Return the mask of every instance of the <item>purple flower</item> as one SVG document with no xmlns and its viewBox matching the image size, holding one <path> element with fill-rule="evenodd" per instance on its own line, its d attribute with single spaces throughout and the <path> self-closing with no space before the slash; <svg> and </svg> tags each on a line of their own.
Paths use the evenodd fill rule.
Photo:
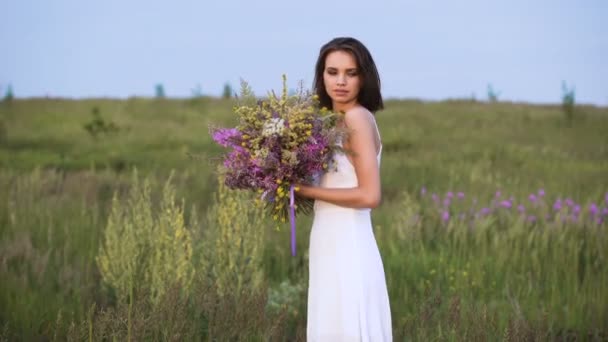
<svg viewBox="0 0 608 342">
<path fill-rule="evenodd" d="M 598 208 L 596 204 L 594 203 L 592 203 L 589 208 L 589 211 L 592 216 L 595 216 L 597 214 L 598 210 Z"/>
<path fill-rule="evenodd" d="M 608 191 L 605 195 L 605 201 L 608 206 Z"/>
<path fill-rule="evenodd" d="M 602 216 L 608 216 L 608 207 L 604 207 L 606 208 L 603 208 L 601 212 L 602 214 Z"/>
<path fill-rule="evenodd" d="M 524 213 L 525 211 L 525 207 L 521 204 L 519 205 L 518 206 L 518 210 L 520 213 Z"/>
<path fill-rule="evenodd" d="M 423 186 L 421 189 L 421 195 L 424 196 L 426 195 L 427 191 L 426 187 Z"/>
<path fill-rule="evenodd" d="M 574 214 L 579 214 L 581 209 L 580 204 L 579 206 L 578 204 L 574 206 L 573 210 Z"/>
<path fill-rule="evenodd" d="M 447 199 L 452 199 L 454 196 L 452 192 L 448 192 L 446 196 Z"/>
<path fill-rule="evenodd" d="M 560 211 L 562 208 L 562 204 L 560 199 L 559 199 L 554 203 L 553 208 L 556 211 Z"/>
<path fill-rule="evenodd" d="M 535 194 L 530 194 L 529 199 L 531 202 L 535 203 L 537 200 L 537 198 Z"/>
<path fill-rule="evenodd" d="M 496 198 L 500 198 L 501 196 L 501 192 L 499 191 L 497 191 L 495 195 Z"/>
<path fill-rule="evenodd" d="M 212 139 L 222 146 L 227 147 L 232 144 L 235 144 L 235 138 L 240 138 L 240 132 L 235 128 L 221 128 L 214 131 L 212 135 Z"/>
<path fill-rule="evenodd" d="M 480 212 L 482 216 L 483 215 L 486 215 L 490 213 L 492 211 L 489 208 L 485 207 L 483 208 L 482 208 Z"/>
<path fill-rule="evenodd" d="M 574 205 L 574 201 L 572 199 L 568 198 L 565 201 L 565 202 L 568 207 L 572 207 Z"/>
<path fill-rule="evenodd" d="M 446 222 L 449 220 L 450 216 L 449 212 L 446 210 L 445 209 L 442 213 L 442 219 L 445 223 Z"/>
<path fill-rule="evenodd" d="M 501 207 L 509 209 L 510 207 L 511 209 L 512 203 L 508 200 L 503 200 L 505 201 L 501 201 L 500 204 Z"/>
<path fill-rule="evenodd" d="M 437 194 L 433 193 L 432 195 L 432 199 L 437 205 L 439 201 Z"/>
<path fill-rule="evenodd" d="M 545 192 L 544 189 L 540 188 L 542 189 L 539 189 L 538 194 L 539 197 L 541 197 L 545 196 Z"/>
<path fill-rule="evenodd" d="M 464 199 L 465 196 L 463 192 L 458 192 L 457 197 L 460 199 Z"/>
<path fill-rule="evenodd" d="M 451 202 L 450 198 L 445 198 L 443 202 L 443 203 L 445 207 L 449 207 L 451 203 Z"/>
<path fill-rule="evenodd" d="M 536 221 L 536 217 L 533 215 L 532 215 L 528 217 L 527 220 L 529 222 L 534 222 Z"/>
</svg>

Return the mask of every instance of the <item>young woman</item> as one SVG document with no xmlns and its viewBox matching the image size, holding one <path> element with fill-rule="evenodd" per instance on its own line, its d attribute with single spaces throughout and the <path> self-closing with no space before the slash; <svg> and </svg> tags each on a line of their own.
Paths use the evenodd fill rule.
<svg viewBox="0 0 608 342">
<path fill-rule="evenodd" d="M 344 122 L 350 133 L 347 141 L 342 142 L 343 147 L 352 153 L 334 155 L 334 166 L 321 178 L 319 186 L 299 185 L 298 195 L 315 199 L 313 224 L 310 236 L 307 341 L 392 341 L 390 306 L 382 261 L 372 229 L 370 211 L 379 205 L 381 197 L 379 166 L 382 147 L 379 133 L 373 113 L 383 108 L 378 71 L 368 49 L 355 38 L 334 38 L 322 47 L 316 64 L 314 87 L 322 105 L 336 112 L 344 112 Z"/>
</svg>

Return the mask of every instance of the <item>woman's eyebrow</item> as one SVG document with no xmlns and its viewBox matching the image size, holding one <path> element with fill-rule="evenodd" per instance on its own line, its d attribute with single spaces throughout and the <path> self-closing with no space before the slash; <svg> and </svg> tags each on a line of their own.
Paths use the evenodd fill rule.
<svg viewBox="0 0 608 342">
<path fill-rule="evenodd" d="M 338 68 L 330 66 L 327 66 L 326 69 L 331 70 L 338 70 Z M 359 70 L 355 67 L 356 68 L 348 68 L 344 70 L 348 71 L 355 71 Z"/>
</svg>

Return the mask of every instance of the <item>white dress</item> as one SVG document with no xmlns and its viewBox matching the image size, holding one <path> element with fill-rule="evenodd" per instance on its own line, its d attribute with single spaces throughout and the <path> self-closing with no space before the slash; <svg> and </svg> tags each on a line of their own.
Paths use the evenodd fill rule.
<svg viewBox="0 0 608 342">
<path fill-rule="evenodd" d="M 390 306 L 383 265 L 371 225 L 370 209 L 355 209 L 338 206 L 324 201 L 316 200 L 314 206 L 314 218 L 310 237 L 309 258 L 309 280 L 307 318 L 307 342 L 323 342 L 362 341 L 377 342 L 392 341 L 391 318 Z M 334 159 L 335 166 L 320 179 L 320 186 L 330 188 L 347 188 L 356 187 L 358 183 L 354 168 L 345 154 L 335 154 Z M 377 157 L 380 164 L 381 147 Z"/>
</svg>

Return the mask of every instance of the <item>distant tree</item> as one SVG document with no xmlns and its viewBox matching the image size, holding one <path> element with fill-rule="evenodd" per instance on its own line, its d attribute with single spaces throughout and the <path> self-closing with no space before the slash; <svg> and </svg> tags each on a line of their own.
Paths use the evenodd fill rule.
<svg viewBox="0 0 608 342">
<path fill-rule="evenodd" d="M 500 92 L 495 91 L 490 83 L 487 87 L 487 92 L 488 100 L 491 102 L 497 102 L 500 94 Z"/>
<path fill-rule="evenodd" d="M 4 101 L 10 102 L 11 101 L 14 99 L 14 95 L 12 87 L 13 86 L 9 84 L 6 91 L 4 98 Z"/>
<path fill-rule="evenodd" d="M 562 81 L 562 109 L 564 113 L 567 122 L 570 124 L 574 121 L 575 104 L 575 87 L 569 88 L 568 87 L 565 81 Z"/>
<path fill-rule="evenodd" d="M 233 95 L 232 87 L 231 87 L 230 83 L 226 82 L 223 89 L 222 96 L 223 98 L 227 99 L 232 97 Z"/>
<path fill-rule="evenodd" d="M 165 97 L 165 93 L 164 86 L 160 83 L 155 86 L 155 97 L 158 98 L 163 98 Z"/>
</svg>

